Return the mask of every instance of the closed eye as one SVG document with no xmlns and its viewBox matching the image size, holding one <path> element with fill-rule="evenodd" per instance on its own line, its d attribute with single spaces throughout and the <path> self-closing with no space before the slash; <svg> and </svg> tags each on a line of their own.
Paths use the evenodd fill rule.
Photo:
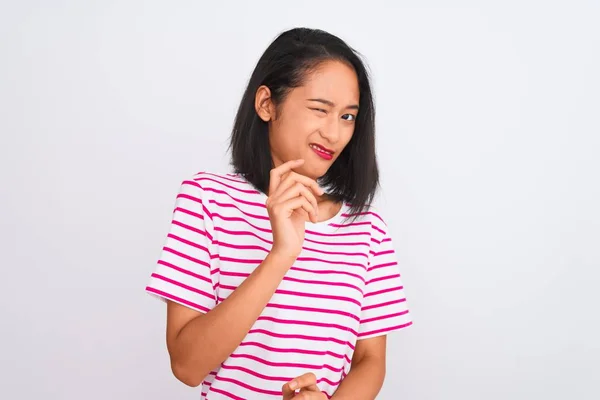
<svg viewBox="0 0 600 400">
<path fill-rule="evenodd" d="M 324 113 L 326 113 L 326 110 L 319 108 L 311 108 L 311 110 L 318 111 Z"/>
</svg>

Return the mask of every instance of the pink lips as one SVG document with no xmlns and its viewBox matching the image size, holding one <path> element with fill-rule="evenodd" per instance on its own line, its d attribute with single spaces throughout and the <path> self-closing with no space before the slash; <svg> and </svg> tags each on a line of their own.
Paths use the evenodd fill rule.
<svg viewBox="0 0 600 400">
<path fill-rule="evenodd" d="M 317 155 L 326 160 L 331 160 L 333 157 L 333 151 L 312 142 L 309 146 Z"/>
</svg>

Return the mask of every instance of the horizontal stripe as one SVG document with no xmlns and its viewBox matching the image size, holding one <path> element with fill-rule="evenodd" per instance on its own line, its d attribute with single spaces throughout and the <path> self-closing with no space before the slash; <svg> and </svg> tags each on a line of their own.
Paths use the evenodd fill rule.
<svg viewBox="0 0 600 400">
<path fill-rule="evenodd" d="M 208 182 L 212 182 L 217 183 L 221 186 L 230 189 L 232 189 L 243 194 L 257 194 L 259 193 L 255 190 L 251 189 L 242 189 L 225 183 L 219 180 L 208 177 L 202 176 L 201 177 L 193 178 L 195 182 L 199 182 L 198 183 L 202 182 L 203 184 L 208 181 Z"/>
<path fill-rule="evenodd" d="M 232 399 L 237 400 L 247 400 L 243 398 L 235 395 L 227 391 L 212 387 L 210 391 L 212 394 L 212 392 L 217 393 Z"/>
<path fill-rule="evenodd" d="M 362 295 L 362 290 L 358 287 L 354 285 L 343 282 L 335 282 L 315 280 L 310 280 L 295 278 L 286 276 L 282 279 L 285 281 L 301 283 L 313 285 L 333 286 L 342 287 L 347 287 L 353 289 L 357 291 Z M 251 273 L 234 272 L 228 271 L 221 271 L 221 275 L 234 277 L 247 278 Z M 313 271 L 305 270 L 312 273 Z M 360 278 L 357 274 L 356 277 Z M 296 267 L 294 270 L 298 270 Z M 330 272 L 324 272 L 328 274 Z"/>
<path fill-rule="evenodd" d="M 321 254 L 334 255 L 346 256 L 350 257 L 355 256 L 364 257 L 368 257 L 368 254 L 359 252 L 334 252 L 317 249 L 312 247 L 308 247 L 302 246 L 303 250 L 317 252 Z"/>
<path fill-rule="evenodd" d="M 375 282 L 380 282 L 392 279 L 396 279 L 401 277 L 401 275 L 399 274 L 392 274 L 394 275 L 389 275 L 376 278 L 374 278 L 366 282 L 367 285 L 377 283 Z"/>
<path fill-rule="evenodd" d="M 264 247 L 256 245 L 240 245 L 226 242 L 222 241 L 217 241 L 213 243 L 220 246 L 237 250 L 255 250 L 260 251 L 269 254 L 270 250 Z M 340 252 L 328 251 L 311 247 L 307 247 L 303 246 L 302 249 L 306 251 L 310 251 L 326 255 L 330 255 L 345 256 L 349 257 L 356 256 L 368 258 L 368 256 L 366 253 L 354 252 Z"/>
<path fill-rule="evenodd" d="M 294 306 L 290 305 L 276 304 L 268 303 L 266 307 L 274 308 L 283 309 L 294 311 L 299 311 L 316 312 L 320 313 L 341 315 L 360 321 L 359 317 L 353 314 L 347 312 L 336 310 L 318 308 Z"/>
<path fill-rule="evenodd" d="M 225 216 L 217 212 L 213 212 L 211 215 L 212 219 L 219 219 L 225 222 L 239 222 L 244 224 L 257 231 L 269 234 L 272 234 L 272 229 L 258 226 L 254 223 L 243 217 L 233 217 Z M 369 232 L 358 232 L 336 233 L 324 233 L 311 230 L 305 228 L 305 235 L 308 236 L 312 235 L 314 236 L 335 238 L 340 237 L 356 236 L 365 235 L 369 235 Z"/>
<path fill-rule="evenodd" d="M 198 228 L 193 227 L 176 220 L 172 221 L 173 226 L 174 225 L 179 226 L 190 231 L 197 233 L 201 235 L 205 236 L 212 241 L 213 239 L 211 235 L 207 232 Z"/>
<path fill-rule="evenodd" d="M 368 268 L 364 265 L 359 263 L 348 263 L 339 261 L 327 260 L 323 258 L 309 257 L 297 257 L 296 261 L 303 262 L 318 262 L 327 264 L 340 265 L 346 265 L 350 267 L 359 267 L 363 269 Z M 229 257 L 221 256 L 215 256 L 222 261 L 230 262 L 234 263 L 247 264 L 258 265 L 262 263 L 265 259 L 245 259 Z"/>
<path fill-rule="evenodd" d="M 161 260 L 160 259 L 157 263 L 164 266 L 193 277 L 198 279 L 209 283 L 212 284 L 212 280 L 204 275 L 199 274 L 192 272 L 177 266 L 171 263 Z"/>
<path fill-rule="evenodd" d="M 199 204 L 200 205 L 202 205 L 203 204 L 202 199 L 188 194 L 186 193 L 179 193 L 176 199 L 186 199 Z"/>
<path fill-rule="evenodd" d="M 189 215 L 199 219 L 204 220 L 204 216 L 201 214 L 192 211 L 182 207 L 176 207 L 174 211 L 175 212 L 177 212 Z"/>
<path fill-rule="evenodd" d="M 230 358 L 234 359 L 238 359 L 242 358 L 247 359 L 258 362 L 258 363 L 272 367 L 297 368 L 301 369 L 314 370 L 325 368 L 330 370 L 334 372 L 341 372 L 343 368 L 336 368 L 332 366 L 324 364 L 322 365 L 299 363 L 294 363 L 274 362 L 266 360 L 260 357 L 249 354 L 239 353 L 230 354 Z M 294 377 L 290 377 L 288 380 L 292 379 Z"/>
<path fill-rule="evenodd" d="M 210 264 L 203 260 L 201 260 L 197 258 L 192 257 L 182 252 L 176 250 L 166 246 L 163 249 L 163 251 L 171 253 L 176 255 L 191 262 L 202 265 L 208 268 L 210 268 Z"/>
<path fill-rule="evenodd" d="M 238 203 L 256 207 L 261 208 L 266 208 L 265 204 L 247 201 L 239 198 L 234 197 L 226 191 L 212 188 L 208 187 L 205 188 L 196 181 L 185 181 L 184 184 L 194 186 L 199 188 L 206 192 L 226 195 L 228 197 L 232 200 Z"/>
<path fill-rule="evenodd" d="M 265 375 L 254 371 L 248 368 L 223 364 L 221 368 L 226 369 L 240 371 L 247 374 L 264 380 L 281 382 L 286 383 L 296 377 L 294 376 L 286 377 Z M 337 385 L 341 382 L 341 378 L 338 382 L 334 382 L 324 377 L 317 380 L 317 384 L 322 383 L 320 382 L 325 382 L 331 385 Z"/>
<path fill-rule="evenodd" d="M 355 273 L 347 272 L 348 271 L 328 270 L 307 269 L 299 267 L 293 266 L 288 269 L 295 271 L 306 272 L 313 274 L 335 274 L 351 276 L 359 279 L 364 282 L 365 281 L 363 277 Z M 255 259 L 241 259 L 229 257 L 220 257 L 220 261 L 230 262 L 234 264 L 240 264 L 259 265 L 265 260 Z M 303 261 L 302 259 L 297 261 Z"/>
<path fill-rule="evenodd" d="M 351 217 L 356 216 L 366 216 L 371 215 L 378 219 L 383 223 L 385 224 L 384 220 L 376 213 L 372 211 L 365 211 L 367 212 L 362 212 L 350 214 L 346 214 Z"/>
<path fill-rule="evenodd" d="M 223 208 L 232 208 L 248 217 L 260 220 L 266 221 L 270 221 L 270 218 L 266 215 L 262 215 L 250 213 L 241 209 L 240 207 L 235 204 L 231 203 L 224 203 L 210 198 L 209 203 L 212 205 Z"/>
<path fill-rule="evenodd" d="M 281 396 L 282 394 L 281 390 L 277 391 L 267 390 L 250 385 L 235 379 L 229 378 L 222 376 L 216 375 L 215 380 L 228 382 L 254 392 L 264 394 L 275 396 Z"/>
<path fill-rule="evenodd" d="M 377 231 L 381 233 L 383 235 L 387 234 L 384 232 L 386 231 L 384 231 L 376 226 L 374 225 L 372 225 L 372 228 Z"/>
<path fill-rule="evenodd" d="M 226 234 L 234 236 L 249 236 L 254 237 L 265 243 L 272 245 L 273 244 L 272 240 L 267 239 L 253 232 L 245 230 L 233 230 L 224 228 L 220 226 L 215 226 L 214 230 Z M 365 242 L 349 242 L 337 241 L 327 242 L 319 241 L 308 238 L 305 237 L 305 242 L 327 246 L 365 246 L 369 247 L 369 243 Z"/>
<path fill-rule="evenodd" d="M 171 233 L 167 235 L 167 237 L 175 240 L 187 245 L 203 251 L 207 253 L 210 257 L 210 252 L 208 248 L 199 244 L 193 242 L 189 240 L 183 238 L 177 235 Z"/>
<path fill-rule="evenodd" d="M 278 289 L 275 293 L 292 296 L 306 297 L 310 298 L 321 299 L 334 300 L 347 302 L 355 304 L 361 307 L 361 302 L 355 299 L 343 296 L 327 295 L 321 294 L 307 293 L 295 291 L 286 290 L 282 290 Z"/>
<path fill-rule="evenodd" d="M 395 287 L 384 289 L 377 291 L 368 293 L 364 295 L 365 299 L 366 297 L 377 296 L 383 294 L 392 292 L 396 291 L 400 291 L 403 290 L 403 286 L 397 286 L 399 287 Z"/>
<path fill-rule="evenodd" d="M 281 385 L 295 376 L 310 371 L 315 372 L 319 386 L 329 399 L 350 370 L 357 340 L 384 334 L 411 324 L 395 251 L 384 220 L 373 208 L 352 214 L 351 205 L 344 202 L 345 210 L 325 223 L 306 225 L 301 252 L 287 270 L 270 301 L 259 315 L 244 339 L 223 363 L 205 378 L 201 391 L 202 399 L 226 398 L 231 399 L 264 398 L 281 399 Z M 228 298 L 253 272 L 264 260 L 274 246 L 271 222 L 265 205 L 266 195 L 259 191 L 240 174 L 223 174 L 200 172 L 181 183 L 163 249 L 147 286 L 147 292 L 205 313 Z"/>
<path fill-rule="evenodd" d="M 409 326 L 412 325 L 412 322 L 407 322 L 407 323 L 395 326 L 389 327 L 384 328 L 372 331 L 364 332 L 359 334 L 360 339 L 361 338 L 367 336 L 379 334 L 382 334 L 392 332 L 390 331 L 401 329 Z"/>
<path fill-rule="evenodd" d="M 218 180 L 222 179 L 225 180 L 245 185 L 245 181 L 239 178 L 235 178 L 237 177 L 237 175 L 231 174 L 218 174 L 206 172 L 202 172 L 195 175 L 204 175 L 211 176 Z"/>
<path fill-rule="evenodd" d="M 398 265 L 397 261 L 393 261 L 387 263 L 374 265 L 368 268 L 368 272 L 370 272 L 377 269 L 389 267 Z"/>
<path fill-rule="evenodd" d="M 231 366 L 225 363 L 223 363 L 220 368 L 240 371 L 245 373 L 265 380 L 287 382 L 295 377 L 268 376 L 270 375 L 261 374 L 250 369 L 244 367 L 238 366 Z"/>
<path fill-rule="evenodd" d="M 331 270 L 311 270 L 299 267 L 293 266 L 289 268 L 291 269 L 290 270 L 302 272 L 305 272 L 313 274 L 325 274 L 323 275 L 336 274 L 350 276 L 358 279 L 362 281 L 363 282 L 365 282 L 365 279 L 361 276 L 357 274 L 345 271 Z"/>
<path fill-rule="evenodd" d="M 369 243 L 365 242 L 340 242 L 342 241 L 326 242 L 318 241 L 308 238 L 305 237 L 305 242 L 306 242 L 328 246 L 369 246 Z"/>
<path fill-rule="evenodd" d="M 405 300 L 407 299 L 403 298 L 401 299 L 395 300 L 377 304 L 373 305 L 367 306 L 362 307 L 361 311 L 365 311 L 377 308 L 385 307 L 401 303 L 407 301 Z"/>
<path fill-rule="evenodd" d="M 286 276 L 282 279 L 285 281 L 301 283 L 312 285 L 334 286 L 335 287 L 345 287 L 353 289 L 360 293 L 362 296 L 362 290 L 358 287 L 354 285 L 348 283 L 342 282 L 335 282 L 315 280 L 308 280 L 295 278 Z"/>
<path fill-rule="evenodd" d="M 209 310 L 208 308 L 198 304 L 189 301 L 179 297 L 162 291 L 149 286 L 147 286 L 146 289 L 147 291 L 168 299 L 176 302 L 181 303 L 190 307 L 201 310 L 204 312 L 208 312 Z"/>
<path fill-rule="evenodd" d="M 367 231 L 350 232 L 342 233 L 337 232 L 335 233 L 327 233 L 319 232 L 307 229 L 306 228 L 305 233 L 308 235 L 315 235 L 323 237 L 345 237 L 352 236 L 369 235 L 371 234 Z M 334 224 L 330 223 L 329 226 L 334 226 Z"/>
<path fill-rule="evenodd" d="M 404 311 L 396 313 L 372 318 L 361 320 L 361 324 L 364 324 L 377 321 L 396 317 L 404 315 L 408 313 L 408 310 L 404 310 Z"/>
<path fill-rule="evenodd" d="M 193 287 L 181 283 L 169 278 L 156 273 L 152 273 L 151 277 L 162 280 L 166 282 L 180 287 L 195 293 L 199 294 L 212 300 L 214 300 L 214 294 L 211 294 Z"/>
<path fill-rule="evenodd" d="M 395 250 L 388 250 L 380 252 L 376 253 L 373 253 L 373 256 L 376 257 L 381 257 L 385 255 L 392 254 L 396 253 L 393 251 Z"/>
<path fill-rule="evenodd" d="M 262 316 L 257 319 L 257 321 L 267 321 L 276 322 L 280 324 L 289 325 L 300 325 L 318 327 L 332 328 L 340 330 L 351 333 L 356 336 L 357 332 L 352 329 L 342 325 L 330 323 L 325 323 L 313 322 L 301 320 L 296 320 L 282 319 L 271 317 L 266 316 Z M 366 322 L 365 320 L 361 322 Z"/>
<path fill-rule="evenodd" d="M 364 221 L 362 222 L 354 222 L 346 224 L 331 224 L 331 226 L 338 228 L 345 228 L 359 226 L 370 226 L 372 223 L 368 221 Z"/>
<path fill-rule="evenodd" d="M 265 345 L 261 343 L 252 341 L 245 341 L 240 344 L 240 346 L 253 346 L 257 347 L 276 353 L 294 353 L 310 355 L 327 356 L 331 356 L 340 359 L 344 358 L 349 364 L 352 360 L 346 355 L 339 354 L 331 351 L 320 351 L 303 349 L 293 348 L 295 349 L 287 348 L 279 348 Z"/>
<path fill-rule="evenodd" d="M 294 334 L 281 334 L 273 332 L 263 329 L 251 329 L 247 334 L 262 334 L 273 337 L 287 339 L 293 339 L 308 340 L 320 342 L 331 342 L 347 346 L 354 350 L 354 346 L 350 342 L 331 337 L 323 337 L 306 335 Z"/>
<path fill-rule="evenodd" d="M 315 262 L 320 262 L 330 264 L 339 265 L 343 265 L 359 267 L 365 269 L 366 269 L 366 266 L 360 263 L 342 262 L 344 261 L 334 260 L 328 260 L 320 258 L 310 257 L 297 257 L 297 261 L 301 261 L 308 262 L 310 261 Z"/>
</svg>

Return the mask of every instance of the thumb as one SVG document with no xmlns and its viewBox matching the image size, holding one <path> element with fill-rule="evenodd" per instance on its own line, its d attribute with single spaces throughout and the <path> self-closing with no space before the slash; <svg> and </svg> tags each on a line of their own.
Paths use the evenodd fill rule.
<svg viewBox="0 0 600 400">
<path fill-rule="evenodd" d="M 283 385 L 282 389 L 282 393 L 283 395 L 282 400 L 292 400 L 293 398 L 296 394 L 295 390 L 291 389 L 291 388 L 289 385 L 289 383 L 287 383 Z"/>
</svg>

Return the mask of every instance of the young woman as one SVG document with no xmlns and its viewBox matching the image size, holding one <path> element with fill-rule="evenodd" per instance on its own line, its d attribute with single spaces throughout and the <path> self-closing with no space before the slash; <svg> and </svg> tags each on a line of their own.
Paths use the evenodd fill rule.
<svg viewBox="0 0 600 400">
<path fill-rule="evenodd" d="M 254 70 L 236 116 L 231 141 L 233 171 L 229 174 L 201 172 L 182 182 L 166 242 L 146 290 L 167 302 L 167 343 L 173 374 L 190 387 L 202 385 L 201 399 L 375 399 L 385 377 L 386 334 L 411 325 L 392 241 L 383 219 L 370 205 L 379 183 L 375 151 L 374 108 L 369 76 L 358 54 L 341 39 L 323 31 L 300 28 L 282 33 L 265 51 Z"/>
</svg>

